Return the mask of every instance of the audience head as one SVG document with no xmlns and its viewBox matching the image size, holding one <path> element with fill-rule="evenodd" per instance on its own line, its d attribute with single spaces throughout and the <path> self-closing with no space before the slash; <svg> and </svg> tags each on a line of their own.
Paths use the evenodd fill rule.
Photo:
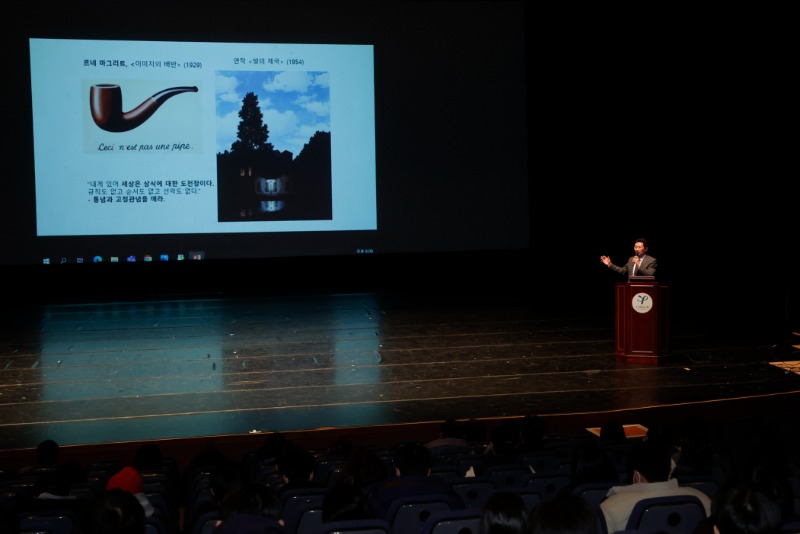
<svg viewBox="0 0 800 534">
<path fill-rule="evenodd" d="M 399 476 L 429 476 L 432 465 L 432 460 L 430 450 L 422 444 L 414 443 L 399 445 L 394 457 L 395 474 Z"/>
<path fill-rule="evenodd" d="M 533 414 L 529 414 L 522 419 L 520 426 L 520 437 L 522 442 L 538 448 L 543 444 L 545 432 L 545 422 L 540 416 Z"/>
<path fill-rule="evenodd" d="M 607 421 L 601 426 L 599 439 L 603 442 L 620 443 L 624 443 L 627 441 L 627 437 L 625 433 L 624 426 L 617 420 L 612 419 Z"/>
<path fill-rule="evenodd" d="M 464 439 L 464 430 L 463 425 L 454 418 L 450 418 L 442 422 L 440 426 L 440 434 L 442 438 L 451 438 Z"/>
<path fill-rule="evenodd" d="M 298 483 L 307 482 L 312 480 L 315 466 L 315 461 L 313 456 L 309 451 L 298 445 L 294 444 L 288 444 L 280 453 L 276 461 L 276 467 L 279 473 L 283 478 L 285 483 Z"/>
<path fill-rule="evenodd" d="M 736 481 L 743 482 L 751 489 L 765 496 L 779 506 L 783 517 L 787 518 L 787 522 L 795 513 L 795 493 L 788 474 L 791 470 L 791 462 L 773 446 L 765 443 L 756 449 L 751 459 L 742 466 L 740 478 L 730 477 Z"/>
<path fill-rule="evenodd" d="M 376 514 L 371 506 L 363 489 L 347 478 L 336 482 L 326 490 L 323 500 L 322 514 L 323 522 L 342 521 L 375 518 Z"/>
<path fill-rule="evenodd" d="M 221 516 L 223 520 L 237 514 L 259 516 L 279 520 L 281 513 L 280 502 L 275 489 L 265 484 L 257 483 L 247 483 L 239 487 L 231 489 L 227 494 L 220 507 Z"/>
<path fill-rule="evenodd" d="M 124 467 L 110 478 L 106 485 L 106 490 L 117 489 L 121 489 L 133 494 L 144 493 L 144 487 L 142 478 L 139 472 L 133 467 L 128 466 Z"/>
<path fill-rule="evenodd" d="M 118 489 L 128 492 L 136 498 L 142 507 L 146 516 L 152 516 L 155 510 L 152 505 L 148 500 L 146 496 L 143 481 L 141 475 L 134 467 L 126 466 L 110 478 L 106 485 L 106 490 Z"/>
<path fill-rule="evenodd" d="M 357 446 L 351 451 L 346 468 L 346 474 L 352 482 L 362 488 L 366 488 L 371 485 L 387 478 L 388 474 L 386 466 L 379 456 L 372 450 L 366 447 L 361 446 Z"/>
<path fill-rule="evenodd" d="M 593 482 L 619 482 L 619 476 L 618 469 L 610 455 L 601 447 L 597 441 L 586 441 L 577 446 L 573 452 L 571 463 L 571 483 L 575 486 L 582 484 Z"/>
<path fill-rule="evenodd" d="M 670 449 L 675 448 L 676 440 L 674 431 L 670 426 L 663 424 L 655 424 L 649 427 L 643 440 L 646 441 L 652 441 L 657 442 Z"/>
<path fill-rule="evenodd" d="M 511 492 L 498 490 L 491 495 L 482 508 L 480 517 L 479 534 L 526 534 L 528 530 L 528 512 L 525 502 L 519 494 Z"/>
<path fill-rule="evenodd" d="M 242 489 L 244 483 L 242 465 L 238 462 L 231 459 L 225 459 L 210 469 L 209 474 L 209 490 L 218 504 L 222 507 L 229 495 L 233 495 Z"/>
<path fill-rule="evenodd" d="M 85 534 L 145 534 L 145 511 L 137 498 L 131 492 L 116 488 L 106 490 L 100 498 L 91 506 L 84 530 Z"/>
<path fill-rule="evenodd" d="M 329 447 L 326 452 L 326 456 L 334 458 L 347 458 L 350 454 L 355 446 L 350 438 L 344 436 L 340 436 Z"/>
<path fill-rule="evenodd" d="M 38 474 L 34 483 L 33 491 L 35 496 L 39 496 L 44 493 L 56 496 L 68 496 L 73 485 L 78 483 L 85 482 L 87 477 L 85 469 L 75 461 L 69 461 L 58 465 L 55 469 L 49 469 Z"/>
<path fill-rule="evenodd" d="M 51 439 L 46 439 L 38 444 L 36 450 L 36 456 L 37 464 L 41 466 L 54 466 L 58 463 L 60 449 L 58 443 Z"/>
<path fill-rule="evenodd" d="M 515 421 L 507 420 L 494 427 L 490 431 L 490 440 L 493 452 L 496 456 L 512 457 L 516 457 L 516 448 L 520 438 L 519 427 Z"/>
<path fill-rule="evenodd" d="M 714 517 L 714 528 L 715 534 L 778 534 L 782 520 L 781 510 L 779 504 L 756 488 L 744 483 L 739 483 L 722 490 L 716 499 Z"/>
<path fill-rule="evenodd" d="M 162 469 L 164 468 L 164 460 L 162 452 L 159 446 L 154 443 L 143 443 L 136 451 L 133 466 L 140 472 L 147 472 Z"/>
<path fill-rule="evenodd" d="M 693 416 L 684 420 L 679 427 L 676 441 L 680 451 L 673 476 L 680 475 L 711 475 L 713 460 L 714 449 L 709 428 L 709 423 L 701 417 Z"/>
<path fill-rule="evenodd" d="M 471 444 L 485 444 L 488 436 L 488 429 L 485 421 L 475 419 L 471 419 L 463 423 L 464 431 L 464 438 Z"/>
<path fill-rule="evenodd" d="M 287 444 L 287 439 L 285 435 L 279 432 L 275 432 L 268 435 L 256 452 L 256 456 L 258 460 L 265 460 L 276 459 Z"/>
<path fill-rule="evenodd" d="M 582 497 L 566 492 L 558 494 L 555 498 L 541 502 L 532 510 L 530 518 L 531 533 L 539 534 L 595 534 L 600 532 L 600 516 Z"/>
<path fill-rule="evenodd" d="M 670 449 L 657 440 L 655 441 L 642 441 L 634 445 L 628 453 L 627 460 L 628 469 L 632 475 L 632 480 L 634 483 L 641 482 L 662 482 L 668 480 L 672 469 Z"/>
</svg>

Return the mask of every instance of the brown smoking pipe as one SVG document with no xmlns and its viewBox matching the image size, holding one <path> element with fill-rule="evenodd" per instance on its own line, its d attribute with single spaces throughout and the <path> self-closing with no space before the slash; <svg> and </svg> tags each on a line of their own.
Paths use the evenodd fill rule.
<svg viewBox="0 0 800 534">
<path fill-rule="evenodd" d="M 120 86 L 115 84 L 96 84 L 90 88 L 90 106 L 93 119 L 100 128 L 110 132 L 122 132 L 129 131 L 139 126 L 149 119 L 162 104 L 171 97 L 184 92 L 198 92 L 198 88 L 194 86 L 190 87 L 174 87 L 165 89 L 148 98 L 137 107 L 127 112 L 122 112 L 122 94 Z"/>
</svg>

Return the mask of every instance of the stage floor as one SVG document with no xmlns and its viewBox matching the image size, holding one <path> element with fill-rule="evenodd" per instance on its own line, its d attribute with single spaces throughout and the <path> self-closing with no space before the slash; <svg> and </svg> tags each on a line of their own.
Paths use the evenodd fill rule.
<svg viewBox="0 0 800 534">
<path fill-rule="evenodd" d="M 0 450 L 32 448 L 48 437 L 65 446 L 383 425 L 441 421 L 445 419 L 493 419 L 526 415 L 598 414 L 598 421 L 618 411 L 651 407 L 702 406 L 757 398 L 774 400 L 775 406 L 796 410 L 800 380 L 797 348 L 754 342 L 741 343 L 707 335 L 692 322 L 673 324 L 669 352 L 657 365 L 621 364 L 615 359 L 613 312 L 601 316 L 545 311 L 530 305 L 526 298 L 361 294 L 213 298 L 41 305 L 24 310 L 8 319 L 0 344 Z"/>
</svg>

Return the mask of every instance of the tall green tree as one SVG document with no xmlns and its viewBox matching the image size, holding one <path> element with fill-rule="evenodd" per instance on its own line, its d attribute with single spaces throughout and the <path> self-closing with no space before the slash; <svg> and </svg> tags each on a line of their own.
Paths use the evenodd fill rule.
<svg viewBox="0 0 800 534">
<path fill-rule="evenodd" d="M 264 122 L 257 95 L 252 92 L 248 92 L 243 99 L 241 108 L 239 112 L 240 121 L 237 130 L 238 138 L 232 145 L 231 150 L 235 153 L 240 153 L 272 151 L 274 147 L 268 142 L 269 134 L 268 127 Z"/>
</svg>

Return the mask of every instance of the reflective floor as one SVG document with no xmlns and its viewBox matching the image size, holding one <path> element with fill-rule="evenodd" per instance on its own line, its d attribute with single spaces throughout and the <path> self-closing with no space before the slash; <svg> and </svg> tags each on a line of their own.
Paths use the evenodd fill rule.
<svg viewBox="0 0 800 534">
<path fill-rule="evenodd" d="M 2 450 L 29 448 L 50 437 L 63 446 L 133 441 L 440 421 L 449 418 L 496 418 L 525 415 L 606 414 L 621 410 L 660 406 L 706 406 L 752 398 L 773 399 L 776 407 L 797 408 L 799 351 L 790 345 L 735 343 L 705 334 L 690 323 L 673 325 L 670 352 L 655 365 L 624 364 L 615 360 L 613 315 L 593 316 L 547 312 L 533 308 L 524 299 L 399 296 L 368 293 L 244 299 L 197 299 L 45 305 L 16 315 L 0 341 L 0 446 Z"/>
</svg>

